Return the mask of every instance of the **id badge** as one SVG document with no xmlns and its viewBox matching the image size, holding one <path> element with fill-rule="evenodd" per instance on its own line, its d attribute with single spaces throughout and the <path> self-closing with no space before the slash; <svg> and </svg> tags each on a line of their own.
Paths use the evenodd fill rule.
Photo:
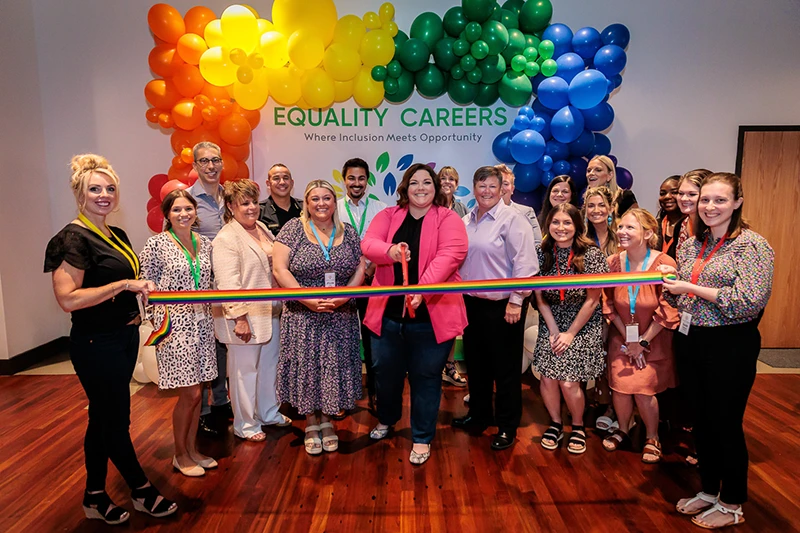
<svg viewBox="0 0 800 533">
<path fill-rule="evenodd" d="M 692 315 L 687 312 L 682 312 L 681 317 L 680 324 L 678 330 L 681 333 L 687 336 L 691 325 Z"/>
<path fill-rule="evenodd" d="M 639 328 L 638 323 L 627 324 L 625 329 L 626 333 L 626 343 L 634 343 L 639 341 Z"/>
<path fill-rule="evenodd" d="M 335 272 L 331 271 L 327 271 L 329 272 L 325 272 L 325 287 L 335 287 L 336 285 L 336 276 Z"/>
</svg>

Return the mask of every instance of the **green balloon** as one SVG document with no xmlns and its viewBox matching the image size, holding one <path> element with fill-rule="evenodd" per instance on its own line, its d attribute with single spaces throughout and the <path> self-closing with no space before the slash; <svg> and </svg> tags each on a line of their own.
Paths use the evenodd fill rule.
<svg viewBox="0 0 800 533">
<path fill-rule="evenodd" d="M 529 0 L 521 6 L 519 14 L 519 26 L 522 31 L 526 33 L 533 33 L 542 30 L 547 27 L 552 16 L 553 9 L 550 0 Z"/>
<path fill-rule="evenodd" d="M 460 6 L 454 6 L 445 13 L 443 20 L 443 29 L 452 37 L 457 38 L 459 35 L 465 28 L 469 21 L 466 17 L 463 10 Z"/>
<path fill-rule="evenodd" d="M 485 41 L 479 40 L 473 43 L 470 49 L 470 52 L 473 57 L 478 60 L 486 58 L 489 54 L 489 47 Z"/>
<path fill-rule="evenodd" d="M 502 3 L 502 8 L 513 12 L 518 15 L 522 7 L 526 0 L 507 0 L 503 5 Z"/>
<path fill-rule="evenodd" d="M 508 29 L 509 41 L 508 45 L 502 54 L 506 62 L 510 62 L 514 56 L 523 53 L 526 43 L 524 34 L 519 29 Z"/>
<path fill-rule="evenodd" d="M 499 81 L 505 73 L 507 68 L 507 63 L 502 55 L 491 55 L 486 58 L 478 62 L 477 66 L 482 72 L 482 82 L 485 84 L 493 84 Z"/>
<path fill-rule="evenodd" d="M 493 105 L 499 97 L 498 85 L 495 83 L 490 84 L 482 83 L 478 87 L 478 92 L 474 100 L 474 104 L 484 107 Z"/>
<path fill-rule="evenodd" d="M 457 57 L 461 57 L 469 53 L 470 49 L 470 45 L 468 41 L 461 39 L 457 39 L 453 44 L 453 52 Z"/>
<path fill-rule="evenodd" d="M 495 4 L 495 0 L 462 0 L 462 5 L 464 14 L 468 20 L 482 23 L 489 19 L 493 12 Z"/>
<path fill-rule="evenodd" d="M 398 90 L 393 94 L 386 93 L 384 97 L 388 101 L 392 103 L 400 103 L 408 99 L 412 93 L 414 88 L 414 76 L 411 72 L 404 70 L 400 77 L 397 79 L 398 85 Z"/>
<path fill-rule="evenodd" d="M 495 2 L 495 6 L 489 20 L 500 21 L 501 21 L 502 15 L 502 10 L 500 6 L 497 2 Z"/>
<path fill-rule="evenodd" d="M 534 61 L 529 61 L 526 65 L 524 71 L 525 74 L 530 77 L 536 76 L 540 72 L 540 68 L 539 64 Z"/>
<path fill-rule="evenodd" d="M 498 89 L 500 97 L 505 104 L 511 107 L 519 107 L 527 103 L 531 96 L 532 92 L 532 84 L 530 78 L 523 73 L 513 72 L 507 72 L 500 81 Z"/>
<path fill-rule="evenodd" d="M 391 77 L 384 80 L 383 84 L 384 86 L 384 90 L 387 95 L 392 95 L 396 94 L 399 89 L 399 84 L 397 79 Z"/>
<path fill-rule="evenodd" d="M 482 27 L 481 39 L 486 42 L 489 48 L 489 54 L 495 55 L 500 53 L 506 48 L 509 43 L 509 36 L 508 31 L 502 23 L 491 20 L 484 23 Z"/>
<path fill-rule="evenodd" d="M 400 77 L 404 69 L 401 64 L 397 59 L 393 59 L 387 66 L 387 73 L 389 77 L 396 79 Z"/>
<path fill-rule="evenodd" d="M 511 69 L 515 72 L 523 72 L 527 64 L 527 60 L 524 55 L 521 54 L 513 57 L 511 63 Z"/>
<path fill-rule="evenodd" d="M 525 38 L 526 42 L 525 47 L 533 47 L 538 49 L 538 47 L 541 42 L 540 36 L 525 34 Z"/>
<path fill-rule="evenodd" d="M 407 34 L 401 30 L 399 30 L 397 34 L 393 39 L 396 49 L 400 47 L 403 43 L 407 41 L 409 38 Z"/>
<path fill-rule="evenodd" d="M 433 50 L 434 61 L 439 68 L 443 70 L 448 70 L 458 63 L 458 58 L 454 53 L 453 46 L 456 41 L 451 37 L 445 37 L 436 43 L 436 45 Z"/>
<path fill-rule="evenodd" d="M 372 78 L 376 81 L 382 81 L 386 80 L 387 76 L 387 68 L 383 66 L 379 65 L 374 67 L 371 71 Z"/>
<path fill-rule="evenodd" d="M 522 53 L 528 61 L 534 61 L 536 60 L 538 56 L 538 52 L 536 48 L 532 47 L 527 47 Z"/>
<path fill-rule="evenodd" d="M 438 97 L 444 93 L 446 88 L 446 79 L 443 73 L 433 64 L 428 64 L 427 66 L 415 74 L 415 82 L 418 92 L 425 97 L 432 98 Z"/>
<path fill-rule="evenodd" d="M 480 83 L 482 78 L 482 74 L 481 70 L 476 68 L 468 73 L 467 74 L 467 80 L 471 83 L 475 84 L 479 84 Z"/>
<path fill-rule="evenodd" d="M 458 80 L 451 78 L 448 84 L 448 93 L 451 99 L 456 103 L 463 105 L 467 105 L 473 102 L 478 93 L 478 89 L 477 85 L 470 83 L 467 79 L 463 78 Z"/>
<path fill-rule="evenodd" d="M 400 46 L 396 52 L 396 56 L 404 68 L 412 72 L 420 71 L 428 62 L 430 55 L 430 50 L 423 40 L 414 38 L 410 38 Z"/>
<path fill-rule="evenodd" d="M 436 14 L 431 12 L 426 12 L 417 16 L 413 22 L 410 29 L 410 37 L 422 40 L 428 47 L 431 51 L 436 44 L 444 35 L 444 31 L 442 19 Z"/>
<path fill-rule="evenodd" d="M 466 74 L 460 65 L 454 65 L 450 70 L 450 75 L 452 79 L 460 80 L 460 79 L 464 78 L 465 74 Z"/>
<path fill-rule="evenodd" d="M 465 72 L 469 72 L 477 67 L 477 63 L 476 59 L 472 56 L 468 54 L 462 57 L 459 63 L 461 67 Z"/>
<path fill-rule="evenodd" d="M 476 22 L 470 22 L 465 29 L 465 35 L 468 42 L 473 43 L 481 38 L 482 30 L 481 25 Z"/>
<path fill-rule="evenodd" d="M 549 40 L 545 40 L 540 43 L 538 48 L 539 54 L 542 58 L 547 59 L 553 58 L 554 50 L 554 43 Z"/>
<path fill-rule="evenodd" d="M 550 77 L 556 74 L 558 67 L 556 61 L 552 59 L 546 59 L 541 66 L 541 73 L 546 77 Z"/>
<path fill-rule="evenodd" d="M 508 30 L 513 29 L 518 29 L 519 25 L 518 16 L 516 12 L 505 9 L 501 9 L 501 16 L 500 21 Z"/>
</svg>

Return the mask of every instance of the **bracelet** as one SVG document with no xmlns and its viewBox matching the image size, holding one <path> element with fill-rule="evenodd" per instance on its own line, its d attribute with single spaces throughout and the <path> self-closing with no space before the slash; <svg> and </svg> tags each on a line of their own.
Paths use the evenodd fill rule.
<svg viewBox="0 0 800 533">
<path fill-rule="evenodd" d="M 129 289 L 129 282 L 128 280 L 124 280 L 126 281 L 125 286 L 125 291 L 128 291 Z"/>
</svg>

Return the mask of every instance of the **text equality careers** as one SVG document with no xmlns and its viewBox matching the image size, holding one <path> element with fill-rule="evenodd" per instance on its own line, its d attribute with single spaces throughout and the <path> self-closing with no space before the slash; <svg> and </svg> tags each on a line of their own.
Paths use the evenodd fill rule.
<svg viewBox="0 0 800 533">
<path fill-rule="evenodd" d="M 397 110 L 389 108 L 380 109 L 350 108 L 343 107 L 324 109 L 311 109 L 275 107 L 273 111 L 273 122 L 275 126 L 314 127 L 368 127 L 372 126 L 383 127 L 390 109 L 395 114 Z M 425 108 L 419 109 L 408 107 L 399 111 L 399 120 L 404 127 L 430 126 L 435 127 L 464 127 L 505 126 L 508 121 L 505 107 L 489 108 L 470 107 L 438 108 Z"/>
</svg>

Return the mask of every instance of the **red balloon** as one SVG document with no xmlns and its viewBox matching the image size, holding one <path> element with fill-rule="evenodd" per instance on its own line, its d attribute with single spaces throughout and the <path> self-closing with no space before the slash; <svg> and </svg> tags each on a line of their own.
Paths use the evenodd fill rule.
<svg viewBox="0 0 800 533">
<path fill-rule="evenodd" d="M 177 179 L 169 180 L 162 188 L 159 196 L 161 201 L 163 201 L 167 194 L 175 190 L 180 189 L 187 189 L 188 185 Z"/>
<path fill-rule="evenodd" d="M 160 207 L 161 203 L 157 197 L 152 197 L 148 200 L 147 204 L 147 208 L 146 208 L 148 212 L 154 208 L 155 207 Z"/>
<path fill-rule="evenodd" d="M 188 174 L 185 177 L 181 176 L 177 179 L 184 183 L 188 186 L 191 187 L 199 177 L 196 171 L 192 168 Z"/>
<path fill-rule="evenodd" d="M 189 173 L 192 169 L 190 166 L 182 167 L 171 166 L 168 172 L 168 174 L 170 181 L 179 180 L 183 180 L 187 178 Z"/>
<path fill-rule="evenodd" d="M 147 224 L 151 231 L 155 233 L 160 233 L 163 229 L 164 222 L 164 218 L 159 205 L 150 209 L 147 215 Z"/>
<path fill-rule="evenodd" d="M 161 189 L 167 182 L 169 178 L 167 174 L 156 174 L 150 178 L 148 185 L 148 190 L 151 196 L 157 198 L 159 197 Z"/>
</svg>

